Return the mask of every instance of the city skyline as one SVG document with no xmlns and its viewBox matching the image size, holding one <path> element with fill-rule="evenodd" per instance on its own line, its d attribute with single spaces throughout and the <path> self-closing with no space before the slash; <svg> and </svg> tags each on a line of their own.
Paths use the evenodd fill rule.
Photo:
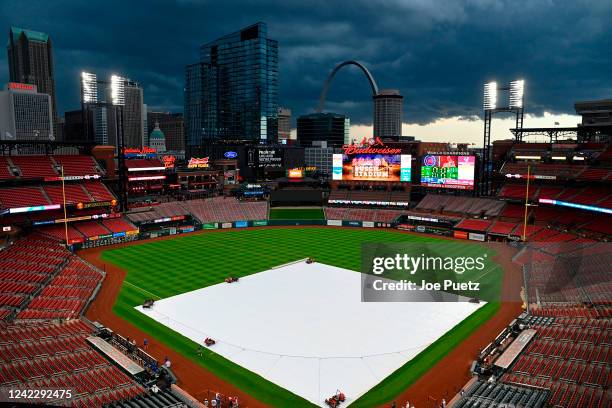
<svg viewBox="0 0 612 408">
<path fill-rule="evenodd" d="M 462 141 L 481 142 L 478 120 L 482 115 L 482 84 L 489 80 L 507 81 L 520 77 L 527 82 L 525 127 L 548 118 L 550 127 L 556 122 L 575 126 L 573 103 L 577 100 L 609 98 L 612 88 L 608 72 L 612 71 L 612 57 L 603 52 L 612 37 L 604 22 L 612 15 L 612 6 L 603 2 L 589 5 L 578 2 L 563 8 L 527 2 L 520 8 L 497 2 L 384 2 L 375 7 L 367 2 L 346 11 L 326 2 L 310 8 L 311 14 L 300 13 L 307 7 L 298 3 L 267 2 L 242 6 L 237 12 L 196 1 L 164 2 L 153 0 L 147 8 L 138 8 L 138 13 L 111 14 L 112 4 L 95 12 L 97 17 L 88 21 L 87 30 L 82 29 L 82 15 L 93 8 L 84 4 L 60 1 L 51 6 L 43 2 L 7 2 L 0 6 L 0 21 L 6 33 L 11 25 L 48 33 L 53 39 L 59 113 L 78 108 L 80 70 L 91 70 L 103 75 L 118 72 L 140 79 L 150 110 L 181 112 L 183 107 L 184 66 L 197 60 L 198 45 L 258 21 L 268 23 L 270 37 L 279 40 L 279 104 L 291 108 L 295 117 L 313 112 L 325 78 L 336 64 L 346 59 L 357 59 L 367 65 L 383 88 L 397 88 L 405 98 L 403 128 L 431 131 L 449 121 L 456 125 L 456 137 Z M 356 132 L 371 126 L 371 100 L 366 80 L 354 69 L 346 69 L 336 78 L 328 96 L 326 111 L 347 114 Z M 8 66 L 5 53 L 0 59 L 0 80 L 8 82 Z M 494 133 L 494 139 L 509 137 L 507 130 L 504 134 Z M 114 30 L 113 26 L 122 24 L 130 30 Z M 544 27 L 537 22 L 543 17 L 550 23 Z M 498 58 L 489 58 L 493 48 Z M 490 40 L 482 45 L 483 35 Z"/>
</svg>

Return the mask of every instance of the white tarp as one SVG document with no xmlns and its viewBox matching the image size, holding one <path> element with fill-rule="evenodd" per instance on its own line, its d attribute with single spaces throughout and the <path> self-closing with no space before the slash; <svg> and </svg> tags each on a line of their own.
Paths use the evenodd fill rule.
<svg viewBox="0 0 612 408">
<path fill-rule="evenodd" d="M 361 302 L 361 273 L 318 263 L 309 264 L 298 262 L 242 278 L 236 283 L 223 283 L 157 301 L 152 309 L 136 308 L 141 312 L 200 344 L 208 336 L 218 341 L 211 350 L 322 407 L 325 399 L 340 390 L 346 394 L 348 402 L 353 401 L 366 392 L 484 304 L 442 302 L 438 303 L 409 302 L 367 303 Z"/>
</svg>

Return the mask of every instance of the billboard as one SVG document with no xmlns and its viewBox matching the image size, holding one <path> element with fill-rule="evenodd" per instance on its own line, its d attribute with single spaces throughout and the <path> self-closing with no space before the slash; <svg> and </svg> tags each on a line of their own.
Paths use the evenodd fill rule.
<svg viewBox="0 0 612 408">
<path fill-rule="evenodd" d="M 269 169 L 274 168 L 282 168 L 283 164 L 283 153 L 281 149 L 275 148 L 259 148 L 258 151 L 258 166 L 261 168 L 265 168 Z"/>
<path fill-rule="evenodd" d="M 427 155 L 422 158 L 421 173 L 421 185 L 428 187 L 445 188 L 470 190 L 474 190 L 475 156 L 441 155 Z"/>
<path fill-rule="evenodd" d="M 411 182 L 411 155 L 395 154 L 360 153 L 355 155 L 343 154 L 334 154 L 332 160 L 333 164 L 332 175 L 333 180 L 354 181 L 370 181 Z"/>
</svg>

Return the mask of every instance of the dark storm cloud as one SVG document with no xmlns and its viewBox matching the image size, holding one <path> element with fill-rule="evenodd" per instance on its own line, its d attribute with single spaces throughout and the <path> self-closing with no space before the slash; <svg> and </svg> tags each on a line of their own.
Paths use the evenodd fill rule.
<svg viewBox="0 0 612 408">
<path fill-rule="evenodd" d="M 366 63 L 381 88 L 398 88 L 405 97 L 405 122 L 426 123 L 441 117 L 460 116 L 468 120 L 480 113 L 482 84 L 491 78 L 504 82 L 523 76 L 527 82 L 527 112 L 538 114 L 543 112 L 572 113 L 574 100 L 612 97 L 612 32 L 608 23 L 612 18 L 612 3 L 608 1 L 488 1 L 399 0 L 371 1 L 295 0 L 224 2 L 190 0 L 176 1 L 3 1 L 0 5 L 0 25 L 6 34 L 11 24 L 48 32 L 54 43 L 59 108 L 61 112 L 78 108 L 79 72 L 85 69 L 103 75 L 118 72 L 140 82 L 145 88 L 145 100 L 151 109 L 181 111 L 183 102 L 184 65 L 197 61 L 200 44 L 259 20 L 267 22 L 270 36 L 280 42 L 281 104 L 292 108 L 295 116 L 312 111 L 316 105 L 323 82 L 334 65 L 346 59 L 356 59 Z M 355 67 L 348 67 L 336 76 L 328 97 L 326 108 L 350 115 L 352 123 L 369 123 L 371 119 L 370 90 L 365 78 Z M 0 60 L 0 82 L 9 79 L 5 53 Z"/>
</svg>

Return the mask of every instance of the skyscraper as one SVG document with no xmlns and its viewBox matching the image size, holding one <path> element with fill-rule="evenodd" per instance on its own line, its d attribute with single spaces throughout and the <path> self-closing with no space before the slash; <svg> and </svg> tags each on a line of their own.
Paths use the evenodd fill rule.
<svg viewBox="0 0 612 408">
<path fill-rule="evenodd" d="M 380 91 L 377 95 L 373 97 L 374 101 L 374 136 L 384 138 L 397 138 L 401 136 L 402 132 L 403 97 L 398 90 L 392 89 L 386 89 Z"/>
<path fill-rule="evenodd" d="M 10 82 L 36 85 L 38 93 L 49 95 L 51 100 L 51 106 L 54 135 L 58 135 L 58 121 L 53 62 L 52 47 L 51 40 L 48 34 L 44 33 L 15 27 L 11 27 L 9 31 L 9 39 L 7 49 L 8 53 L 9 71 Z"/>
<path fill-rule="evenodd" d="M 291 133 L 291 109 L 286 108 L 282 107 L 278 107 L 278 137 L 279 141 L 282 140 L 286 140 L 290 139 Z"/>
<path fill-rule="evenodd" d="M 277 139 L 278 77 L 278 42 L 267 37 L 267 25 L 260 22 L 201 46 L 200 51 L 200 62 L 186 67 L 185 102 L 185 118 L 187 149 L 196 149 L 209 140 L 247 140 L 261 142 Z"/>
</svg>

